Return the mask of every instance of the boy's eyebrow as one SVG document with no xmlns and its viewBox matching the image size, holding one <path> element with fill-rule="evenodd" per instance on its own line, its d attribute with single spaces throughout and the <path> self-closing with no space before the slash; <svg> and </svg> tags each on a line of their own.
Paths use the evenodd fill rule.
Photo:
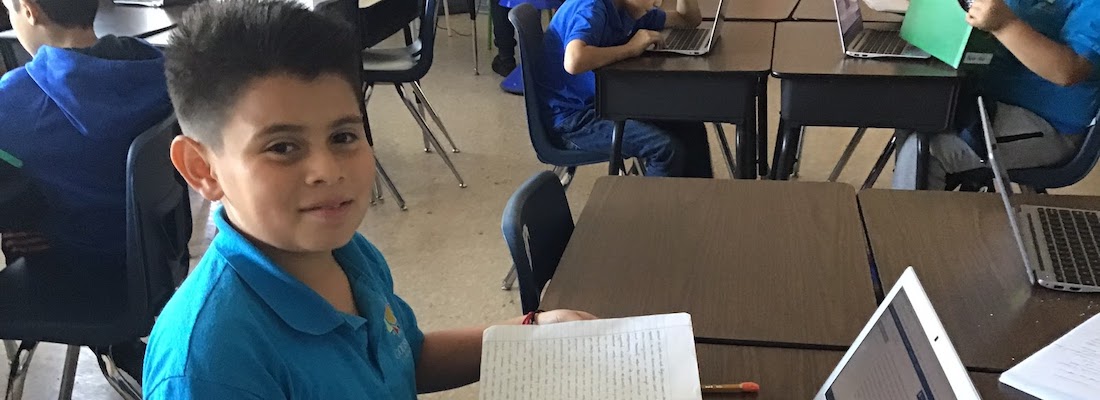
<svg viewBox="0 0 1100 400">
<path fill-rule="evenodd" d="M 302 132 L 306 130 L 304 126 L 292 124 L 275 124 L 264 127 L 257 135 L 259 137 L 266 136 L 279 133 L 298 133 Z"/>
<path fill-rule="evenodd" d="M 363 120 L 362 116 L 356 115 L 350 115 L 339 118 L 330 125 L 330 128 L 335 128 L 340 127 L 345 125 L 358 124 L 362 124 Z"/>
</svg>

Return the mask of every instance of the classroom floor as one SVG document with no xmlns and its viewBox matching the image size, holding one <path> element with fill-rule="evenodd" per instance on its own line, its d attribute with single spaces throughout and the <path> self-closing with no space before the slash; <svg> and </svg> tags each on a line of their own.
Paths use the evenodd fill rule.
<svg viewBox="0 0 1100 400">
<path fill-rule="evenodd" d="M 397 292 L 413 306 L 422 330 L 433 330 L 488 323 L 519 315 L 518 292 L 500 291 L 500 282 L 511 263 L 500 232 L 500 215 L 509 196 L 528 176 L 547 168 L 536 160 L 527 135 L 522 98 L 504 93 L 497 87 L 501 79 L 490 70 L 491 52 L 486 49 L 485 15 L 478 25 L 482 75 L 474 76 L 469 20 L 458 15 L 451 20 L 455 33 L 451 38 L 441 29 L 434 69 L 423 82 L 424 89 L 463 152 L 450 155 L 470 186 L 462 190 L 437 155 L 423 153 L 419 130 L 391 88 L 378 86 L 368 108 L 379 158 L 408 202 L 408 211 L 400 211 L 387 191 L 387 201 L 372 207 L 360 230 L 384 252 L 395 277 Z M 799 181 L 825 181 L 853 132 L 851 128 L 808 128 Z M 58 345 L 42 345 L 34 357 L 24 397 L 29 400 L 56 398 L 65 347 Z M 890 131 L 870 129 L 839 180 L 856 186 L 860 185 L 888 139 Z M 92 354 L 83 350 L 73 399 L 119 399 L 101 376 Z M 582 167 L 568 194 L 574 215 L 579 215 L 595 179 L 607 172 L 606 165 Z M 1080 184 L 1057 193 L 1096 194 L 1100 191 L 1100 174 L 1093 174 Z M 476 384 L 459 390 L 420 397 L 424 399 L 477 399 Z M 778 81 L 772 80 L 769 128 L 773 144 L 779 109 Z M 712 136 L 714 171 L 719 178 L 728 179 L 728 173 Z M 0 366 L 0 388 L 6 387 L 7 364 Z M 889 187 L 889 169 L 880 178 L 876 187 Z"/>
</svg>

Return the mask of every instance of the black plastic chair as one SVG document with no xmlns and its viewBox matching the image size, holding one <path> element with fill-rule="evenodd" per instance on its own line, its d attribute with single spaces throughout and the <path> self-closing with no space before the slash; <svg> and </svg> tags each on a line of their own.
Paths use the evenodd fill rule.
<svg viewBox="0 0 1100 400">
<path fill-rule="evenodd" d="M 419 17 L 420 28 L 418 36 L 407 47 L 379 49 L 366 49 L 362 50 L 363 66 L 361 75 L 364 85 L 364 103 L 369 102 L 374 85 L 378 83 L 392 83 L 400 98 L 422 131 L 425 151 L 430 152 L 434 148 L 457 179 L 460 187 L 466 188 L 466 184 L 426 121 L 426 116 L 431 118 L 446 138 L 454 154 L 459 151 L 440 118 L 428 101 L 419 82 L 430 70 L 434 56 L 434 46 L 436 35 L 436 24 L 438 17 L 438 0 L 427 0 Z M 413 99 L 407 96 L 403 86 L 407 83 L 412 85 Z"/>
<path fill-rule="evenodd" d="M 101 370 L 110 383 L 125 399 L 141 399 L 140 383 L 120 373 L 113 356 L 115 346 L 132 343 L 149 334 L 156 316 L 185 276 L 188 266 L 187 244 L 191 231 L 190 211 L 186 186 L 175 170 L 168 155 L 171 142 L 179 130 L 174 116 L 145 131 L 131 143 L 127 160 L 126 229 L 126 264 L 123 273 L 112 276 L 81 269 L 81 265 L 36 265 L 24 258 L 16 261 L 0 274 L 0 338 L 22 341 L 16 354 L 12 355 L 8 392 L 9 398 L 20 398 L 28 366 L 39 341 L 69 344 L 62 381 L 62 396 L 71 395 L 80 346 L 88 346 L 95 350 Z M 124 282 L 113 281 L 120 277 Z"/>
<path fill-rule="evenodd" d="M 510 199 L 505 208 L 502 221 L 502 231 L 517 272 L 520 292 L 522 311 L 526 313 L 538 310 L 542 292 L 548 281 L 552 279 L 560 260 L 573 232 L 574 224 L 564 188 L 556 175 L 549 171 L 542 171 L 524 182 Z"/>
<path fill-rule="evenodd" d="M 1090 173 L 1100 158 L 1100 136 L 1097 132 L 1097 126 L 1094 120 L 1094 124 L 1086 135 L 1077 154 L 1065 163 L 1055 166 L 1010 170 L 1009 174 L 1012 181 L 1040 193 L 1044 193 L 1049 189 L 1061 188 L 1077 183 Z M 1100 114 L 1096 117 L 1100 120 Z"/>
</svg>

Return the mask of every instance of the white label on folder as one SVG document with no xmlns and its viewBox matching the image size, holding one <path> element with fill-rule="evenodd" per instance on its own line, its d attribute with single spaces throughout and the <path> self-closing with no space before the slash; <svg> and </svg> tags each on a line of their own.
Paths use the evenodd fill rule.
<svg viewBox="0 0 1100 400">
<path fill-rule="evenodd" d="M 993 53 L 982 53 L 968 52 L 965 53 L 963 63 L 966 64 L 975 64 L 986 65 L 990 64 L 993 57 Z"/>
</svg>

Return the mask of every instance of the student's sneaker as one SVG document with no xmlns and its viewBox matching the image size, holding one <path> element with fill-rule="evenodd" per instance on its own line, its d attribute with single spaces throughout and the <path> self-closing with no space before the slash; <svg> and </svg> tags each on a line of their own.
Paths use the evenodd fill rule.
<svg viewBox="0 0 1100 400">
<path fill-rule="evenodd" d="M 492 60 L 492 70 L 498 74 L 503 77 L 507 77 L 517 66 L 516 62 L 514 57 L 506 57 L 498 55 Z"/>
</svg>

